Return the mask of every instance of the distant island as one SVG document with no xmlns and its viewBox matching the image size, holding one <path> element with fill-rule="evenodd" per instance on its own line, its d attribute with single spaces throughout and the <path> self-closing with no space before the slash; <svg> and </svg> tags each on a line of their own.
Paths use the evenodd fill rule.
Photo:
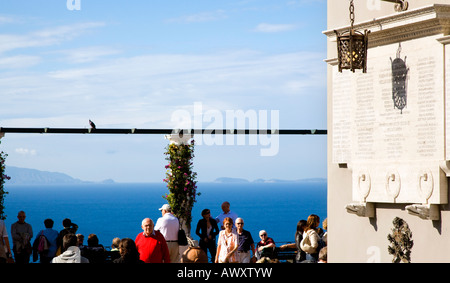
<svg viewBox="0 0 450 283">
<path fill-rule="evenodd" d="M 253 181 L 250 181 L 246 179 L 240 178 L 221 177 L 214 180 L 215 183 L 296 183 L 303 182 L 301 183 L 308 182 L 326 182 L 328 181 L 324 178 L 315 178 L 297 179 L 293 180 L 273 179 L 257 179 Z"/>
<path fill-rule="evenodd" d="M 250 181 L 246 179 L 238 178 L 221 177 L 214 180 L 214 183 L 249 183 Z"/>
<path fill-rule="evenodd" d="M 43 171 L 35 169 L 22 168 L 11 166 L 6 166 L 6 174 L 12 178 L 6 182 L 9 184 L 24 185 L 36 184 L 43 185 L 49 185 L 53 184 L 57 185 L 66 184 L 91 184 L 95 183 L 108 184 L 112 184 L 117 183 L 113 180 L 109 179 L 98 182 L 86 181 L 75 178 L 63 173 L 55 172 Z M 262 179 L 262 178 L 251 181 L 247 179 L 242 178 L 220 177 L 211 182 L 216 183 L 290 183 L 321 182 L 325 183 L 328 181 L 324 178 L 312 178 L 291 180 L 275 179 Z"/>
<path fill-rule="evenodd" d="M 39 184 L 74 184 L 95 183 L 93 182 L 80 180 L 63 173 L 56 172 L 42 171 L 35 169 L 22 168 L 10 166 L 6 166 L 5 174 L 12 178 L 6 182 L 12 184 L 22 185 Z M 99 183 L 115 183 L 113 179 L 107 179 Z"/>
</svg>

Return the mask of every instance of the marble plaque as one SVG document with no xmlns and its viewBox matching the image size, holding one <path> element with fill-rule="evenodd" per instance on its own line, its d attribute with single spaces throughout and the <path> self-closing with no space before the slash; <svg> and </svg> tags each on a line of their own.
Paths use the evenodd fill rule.
<svg viewBox="0 0 450 283">
<path fill-rule="evenodd" d="M 450 61 L 444 59 L 444 46 L 435 39 L 441 36 L 430 36 L 409 41 L 370 48 L 368 52 L 367 73 L 346 71 L 338 72 L 337 65 L 333 67 L 332 113 L 333 117 L 332 132 L 333 141 L 332 150 L 332 159 L 334 163 L 347 163 L 353 171 L 353 199 L 360 201 L 409 203 L 413 202 L 428 203 L 447 203 L 446 180 L 438 164 L 450 158 L 445 149 L 450 142 L 445 139 L 447 110 L 444 85 L 445 67 L 450 70 Z M 431 185 L 432 189 L 430 195 L 425 198 L 422 189 Z"/>
</svg>

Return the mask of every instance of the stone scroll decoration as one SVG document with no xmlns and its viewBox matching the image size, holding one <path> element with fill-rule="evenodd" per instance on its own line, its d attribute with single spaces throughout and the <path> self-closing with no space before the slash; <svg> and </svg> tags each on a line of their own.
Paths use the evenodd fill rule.
<svg viewBox="0 0 450 283">
<path fill-rule="evenodd" d="M 387 238 L 391 244 L 388 248 L 389 254 L 393 255 L 392 263 L 410 263 L 411 261 L 410 257 L 411 253 L 411 250 L 413 246 L 412 233 L 407 223 L 403 219 L 396 217 L 393 221 L 394 228 L 392 230 L 392 234 L 389 234 Z"/>
</svg>

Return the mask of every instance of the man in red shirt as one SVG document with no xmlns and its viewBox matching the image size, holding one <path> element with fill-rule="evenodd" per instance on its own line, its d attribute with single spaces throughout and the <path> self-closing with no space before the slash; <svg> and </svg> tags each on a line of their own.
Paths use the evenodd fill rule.
<svg viewBox="0 0 450 283">
<path fill-rule="evenodd" d="M 168 247 L 163 235 L 158 231 L 154 230 L 154 224 L 151 218 L 146 218 L 142 221 L 142 225 L 143 233 L 138 234 L 135 240 L 136 246 L 140 255 L 140 259 L 146 263 L 170 263 L 170 257 Z"/>
</svg>

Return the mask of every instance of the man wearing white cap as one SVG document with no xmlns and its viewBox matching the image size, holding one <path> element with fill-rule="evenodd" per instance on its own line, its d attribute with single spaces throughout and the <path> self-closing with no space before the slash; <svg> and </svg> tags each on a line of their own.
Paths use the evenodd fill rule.
<svg viewBox="0 0 450 283">
<path fill-rule="evenodd" d="M 163 217 L 158 218 L 154 228 L 155 230 L 159 230 L 166 240 L 169 251 L 170 257 L 172 263 L 176 263 L 180 261 L 179 246 L 178 242 L 179 220 L 172 214 L 170 206 L 168 204 L 164 204 L 159 210 L 161 211 Z"/>
</svg>

